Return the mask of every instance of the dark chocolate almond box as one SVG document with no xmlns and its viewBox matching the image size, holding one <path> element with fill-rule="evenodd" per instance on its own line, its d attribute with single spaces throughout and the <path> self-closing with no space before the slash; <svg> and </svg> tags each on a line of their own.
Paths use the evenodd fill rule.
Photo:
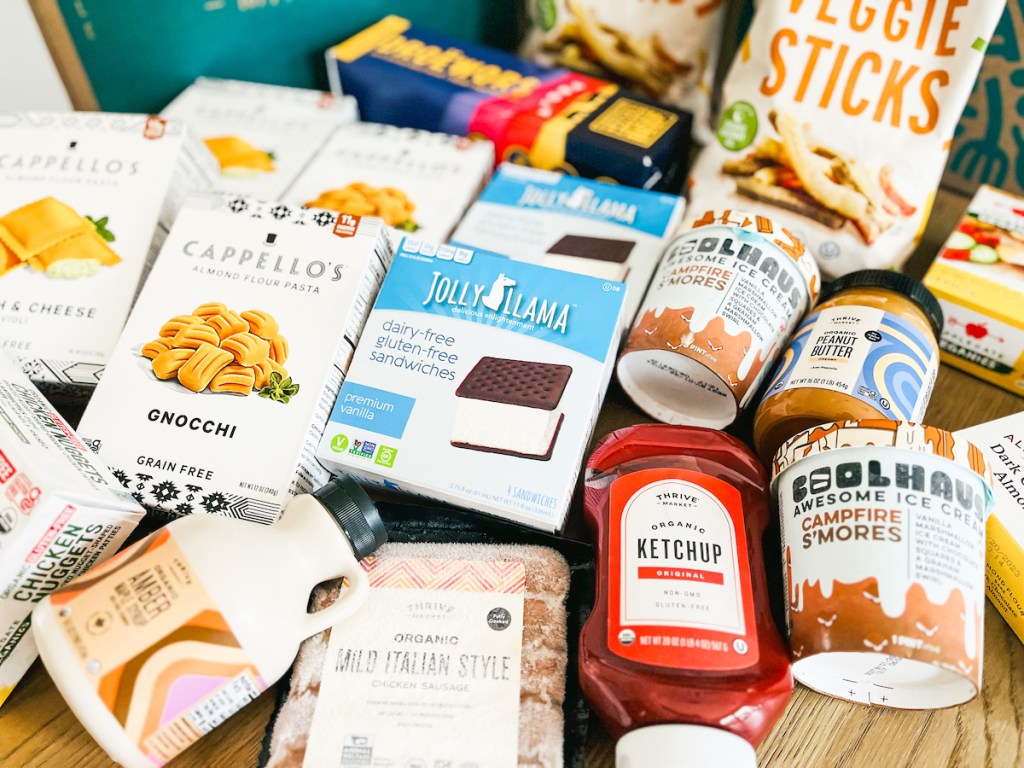
<svg viewBox="0 0 1024 768">
<path fill-rule="evenodd" d="M 472 508 L 551 532 L 562 527 L 579 468 L 611 374 L 626 286 L 620 282 L 519 262 L 492 253 L 405 239 L 384 282 L 317 451 L 317 458 L 332 470 L 348 472 L 367 483 Z"/>
</svg>

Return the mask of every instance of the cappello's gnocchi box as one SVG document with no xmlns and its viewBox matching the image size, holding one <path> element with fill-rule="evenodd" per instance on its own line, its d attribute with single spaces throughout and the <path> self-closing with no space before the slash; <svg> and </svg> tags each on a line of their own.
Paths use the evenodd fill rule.
<svg viewBox="0 0 1024 768">
<path fill-rule="evenodd" d="M 1003 0 L 934 0 L 930 2 L 838 3 L 827 0 L 759 0 L 750 30 L 740 46 L 723 86 L 722 111 L 715 138 L 702 153 L 691 173 L 690 211 L 754 208 L 784 226 L 814 252 L 824 277 L 831 278 L 859 269 L 898 267 L 911 254 L 927 221 L 953 136 L 1004 5 Z"/>
<path fill-rule="evenodd" d="M 394 243 L 408 234 L 430 242 L 446 242 L 458 222 L 489 177 L 494 163 L 494 147 L 488 140 L 472 140 L 447 134 L 373 123 L 358 123 L 338 128 L 283 196 L 285 202 L 358 215 L 380 216 L 391 229 Z"/>
<path fill-rule="evenodd" d="M 203 195 L 190 198 L 174 225 L 119 340 L 102 381 L 83 415 L 79 432 L 140 502 L 164 519 L 200 511 L 271 524 L 292 495 L 317 488 L 330 477 L 313 455 L 368 313 L 392 256 L 381 220 L 225 195 Z"/>
<path fill-rule="evenodd" d="M 38 655 L 30 630 L 30 614 L 37 601 L 114 553 L 133 531 L 143 515 L 141 507 L 91 452 L 10 358 L 0 352 L 0 705 Z"/>
<path fill-rule="evenodd" d="M 162 113 L 165 117 L 186 122 L 198 135 L 216 159 L 220 172 L 214 181 L 216 189 L 266 200 L 278 200 L 289 185 L 313 157 L 335 128 L 358 119 L 355 99 L 312 90 L 231 80 L 200 77 L 169 104 Z"/>
<path fill-rule="evenodd" d="M 141 115 L 122 114 L 25 112 L 0 114 L 0 347 L 18 358 L 34 382 L 47 385 L 48 391 L 73 394 L 97 383 L 130 309 L 140 280 L 188 193 L 208 188 L 215 170 L 210 156 L 182 123 Z"/>
<path fill-rule="evenodd" d="M 613 367 L 625 290 L 624 283 L 516 261 L 484 251 L 407 239 L 401 245 L 380 292 L 316 454 L 331 469 L 348 473 L 367 483 L 467 507 L 549 531 L 562 529 L 576 480 Z"/>
</svg>

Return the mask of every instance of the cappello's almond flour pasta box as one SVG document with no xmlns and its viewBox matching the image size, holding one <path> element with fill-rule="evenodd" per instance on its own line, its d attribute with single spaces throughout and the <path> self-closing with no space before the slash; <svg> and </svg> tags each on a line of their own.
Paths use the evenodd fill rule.
<svg viewBox="0 0 1024 768">
<path fill-rule="evenodd" d="M 837 3 L 826 0 L 767 0 L 759 3 L 751 27 L 739 49 L 725 81 L 717 135 L 700 156 L 691 174 L 690 206 L 693 211 L 755 208 L 785 226 L 814 253 L 827 279 L 860 269 L 898 267 L 911 253 L 927 221 L 953 135 L 1004 4 L 1002 0 L 937 0 L 933 2 Z"/>
<path fill-rule="evenodd" d="M 214 182 L 215 188 L 226 192 L 251 196 L 264 200 L 276 200 L 311 160 L 336 127 L 356 121 L 358 115 L 355 99 L 313 90 L 232 80 L 200 77 L 173 100 L 162 112 L 162 116 L 188 123 L 216 159 L 219 170 Z"/>
<path fill-rule="evenodd" d="M 100 462 L 9 357 L 0 352 L 0 705 L 38 655 L 30 630 L 30 612 L 41 599 L 92 566 L 113 554 L 133 531 L 144 513 L 129 493 Z"/>
<path fill-rule="evenodd" d="M 448 134 L 374 123 L 357 123 L 338 128 L 281 198 L 287 203 L 315 207 L 363 216 L 367 215 L 381 217 L 390 229 L 393 243 L 397 244 L 406 235 L 433 242 L 447 241 L 458 222 L 490 176 L 494 161 L 494 149 L 490 141 L 469 139 Z"/>
<path fill-rule="evenodd" d="M 272 524 L 291 496 L 319 487 L 330 477 L 313 455 L 369 311 L 392 256 L 381 220 L 220 194 L 191 197 L 177 219 L 122 334 L 103 379 L 83 416 L 79 431 L 139 502 L 163 519 L 194 513 L 208 513 Z"/>
<path fill-rule="evenodd" d="M 32 380 L 54 394 L 80 396 L 96 385 L 128 314 L 139 285 L 185 197 L 193 191 L 208 189 L 216 169 L 210 157 L 183 123 L 145 115 L 56 112 L 0 113 L 0 347 L 20 360 Z"/>
<path fill-rule="evenodd" d="M 562 528 L 573 488 L 611 373 L 618 341 L 625 286 L 620 282 L 519 262 L 490 252 L 407 239 L 401 245 L 368 320 L 352 364 L 318 448 L 317 457 L 332 470 L 351 474 L 366 483 L 458 505 L 549 531 Z"/>
</svg>

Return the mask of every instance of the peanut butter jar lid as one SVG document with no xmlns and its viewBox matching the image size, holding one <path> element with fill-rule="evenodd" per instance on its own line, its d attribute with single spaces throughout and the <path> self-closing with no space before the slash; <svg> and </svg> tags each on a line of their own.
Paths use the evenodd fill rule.
<svg viewBox="0 0 1024 768">
<path fill-rule="evenodd" d="M 862 270 L 845 275 L 832 282 L 821 297 L 826 300 L 840 291 L 860 287 L 885 289 L 904 296 L 914 303 L 925 313 L 936 337 L 940 336 L 944 323 L 944 317 L 940 303 L 931 291 L 921 282 L 907 275 L 889 270 Z"/>
<path fill-rule="evenodd" d="M 773 487 L 781 474 L 801 459 L 832 450 L 857 447 L 889 447 L 921 452 L 950 460 L 975 473 L 990 487 L 992 483 L 991 469 L 982 451 L 968 441 L 940 428 L 907 422 L 882 419 L 825 423 L 803 430 L 789 439 L 777 450 L 772 463 L 772 482 Z"/>
</svg>

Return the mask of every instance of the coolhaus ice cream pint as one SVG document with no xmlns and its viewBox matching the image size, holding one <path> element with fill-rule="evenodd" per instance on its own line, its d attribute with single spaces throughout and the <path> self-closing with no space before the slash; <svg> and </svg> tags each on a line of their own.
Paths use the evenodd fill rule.
<svg viewBox="0 0 1024 768">
<path fill-rule="evenodd" d="M 799 433 L 781 446 L 772 465 L 781 522 L 789 635 L 795 678 L 816 691 L 865 704 L 912 709 L 933 709 L 961 704 L 974 698 L 980 690 L 982 676 L 986 522 L 992 504 L 991 469 L 982 451 L 965 438 L 933 427 L 882 419 L 822 424 Z"/>
</svg>

